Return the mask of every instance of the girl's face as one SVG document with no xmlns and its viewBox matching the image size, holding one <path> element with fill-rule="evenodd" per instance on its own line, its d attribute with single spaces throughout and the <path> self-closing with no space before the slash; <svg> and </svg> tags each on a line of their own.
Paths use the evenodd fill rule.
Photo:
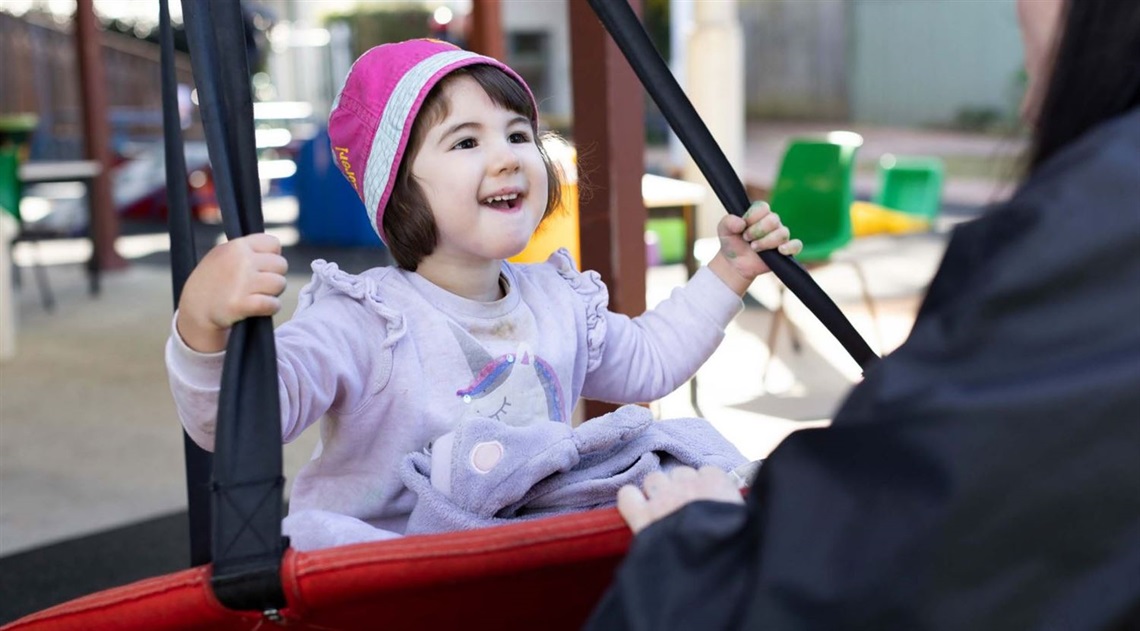
<svg viewBox="0 0 1140 631">
<path fill-rule="evenodd" d="M 1021 107 L 1023 117 L 1031 123 L 1035 120 L 1041 104 L 1051 70 L 1052 58 L 1058 41 L 1065 0 L 1018 0 L 1017 7 L 1024 51 L 1028 83 Z"/>
<path fill-rule="evenodd" d="M 515 256 L 524 249 L 541 220 L 547 205 L 547 172 L 528 119 L 523 115 L 496 105 L 475 80 L 467 76 L 460 76 L 445 84 L 442 95 L 448 105 L 446 117 L 428 130 L 411 166 L 411 172 L 423 190 L 438 229 L 439 242 L 430 257 L 462 264 L 478 265 Z"/>
</svg>

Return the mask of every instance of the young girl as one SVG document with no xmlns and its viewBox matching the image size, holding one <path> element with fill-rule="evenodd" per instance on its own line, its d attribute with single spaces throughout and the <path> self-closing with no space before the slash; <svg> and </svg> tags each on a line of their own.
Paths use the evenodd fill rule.
<svg viewBox="0 0 1140 631">
<path fill-rule="evenodd" d="M 489 418 L 515 427 L 542 421 L 566 423 L 579 396 L 616 402 L 647 402 L 669 393 L 690 378 L 720 342 L 726 325 L 742 307 L 741 296 L 754 277 L 768 270 L 753 251 L 771 247 L 792 255 L 801 248 L 764 204 L 754 207 L 745 220 L 729 215 L 720 223 L 721 252 L 661 306 L 634 319 L 607 311 L 608 293 L 596 272 L 580 273 L 564 250 L 542 264 L 514 265 L 504 260 L 522 251 L 539 225 L 558 203 L 559 177 L 538 141 L 537 107 L 528 87 L 516 73 L 499 62 L 438 41 L 416 40 L 372 48 L 355 62 L 330 114 L 329 129 L 335 161 L 364 202 L 371 221 L 398 263 L 352 276 L 328 261 L 314 261 L 312 281 L 302 290 L 295 316 L 276 330 L 283 440 L 290 441 L 322 417 L 320 447 L 295 480 L 284 531 L 301 550 L 386 538 L 403 533 L 416 499 L 396 474 L 401 459 L 470 418 Z M 223 352 L 230 327 L 242 318 L 276 314 L 287 268 L 276 238 L 258 234 L 220 244 L 205 256 L 186 283 L 165 355 L 174 396 L 186 432 L 203 448 L 212 449 Z"/>
</svg>

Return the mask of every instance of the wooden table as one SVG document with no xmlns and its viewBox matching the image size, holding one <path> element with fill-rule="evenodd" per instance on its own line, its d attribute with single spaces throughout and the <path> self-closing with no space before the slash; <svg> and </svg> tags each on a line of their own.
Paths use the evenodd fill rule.
<svg viewBox="0 0 1140 631">
<path fill-rule="evenodd" d="M 76 160 L 72 161 L 31 161 L 20 164 L 19 169 L 19 177 L 23 183 L 30 184 L 56 182 L 81 182 L 88 184 L 103 170 L 99 162 L 92 160 Z"/>
<path fill-rule="evenodd" d="M 705 199 L 705 189 L 700 185 L 685 181 L 673 179 L 651 174 L 644 174 L 641 181 L 642 198 L 650 218 L 682 218 L 685 225 L 685 267 L 690 278 L 696 273 L 698 265 L 694 252 L 696 237 L 696 206 Z"/>
<path fill-rule="evenodd" d="M 93 160 L 76 160 L 72 161 L 32 161 L 19 164 L 18 176 L 24 186 L 45 183 L 78 182 L 84 185 L 88 214 L 88 239 L 92 239 L 91 235 L 92 211 L 92 189 L 94 180 L 102 171 L 102 164 Z M 94 243 L 92 240 L 92 256 L 89 260 L 87 266 L 90 294 L 97 295 L 100 290 L 100 271 L 98 261 L 94 253 Z"/>
<path fill-rule="evenodd" d="M 681 217 L 685 225 L 685 257 L 684 262 L 689 279 L 696 273 L 698 266 L 694 251 L 696 236 L 696 207 L 705 199 L 705 190 L 703 186 L 689 182 L 645 173 L 641 183 L 643 201 L 650 218 L 668 218 Z M 698 403 L 697 394 L 697 380 L 695 374 L 690 381 L 690 402 L 697 416 L 703 416 Z"/>
</svg>

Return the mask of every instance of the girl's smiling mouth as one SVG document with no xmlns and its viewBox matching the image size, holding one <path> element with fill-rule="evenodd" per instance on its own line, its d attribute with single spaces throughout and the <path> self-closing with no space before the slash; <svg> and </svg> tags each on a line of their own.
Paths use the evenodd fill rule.
<svg viewBox="0 0 1140 631">
<path fill-rule="evenodd" d="M 480 204 L 501 211 L 514 211 L 521 207 L 524 196 L 519 190 L 512 190 L 510 191 L 501 191 L 480 201 Z"/>
</svg>

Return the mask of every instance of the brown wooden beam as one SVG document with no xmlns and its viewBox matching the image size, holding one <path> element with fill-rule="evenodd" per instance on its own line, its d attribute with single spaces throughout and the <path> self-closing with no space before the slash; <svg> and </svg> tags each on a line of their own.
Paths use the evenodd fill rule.
<svg viewBox="0 0 1140 631">
<path fill-rule="evenodd" d="M 473 0 L 468 45 L 468 50 L 500 60 L 505 60 L 505 47 L 502 23 L 500 0 Z"/>
<path fill-rule="evenodd" d="M 75 36 L 79 73 L 86 158 L 100 163 L 102 168 L 89 189 L 90 224 L 89 231 L 93 249 L 91 262 L 93 289 L 97 290 L 98 271 L 124 268 L 126 263 L 115 250 L 115 241 L 119 235 L 119 221 L 113 202 L 111 174 L 110 132 L 104 68 L 102 56 L 100 31 L 93 8 L 93 0 L 77 0 L 75 19 Z"/>
<path fill-rule="evenodd" d="M 579 205 L 582 268 L 596 270 L 607 285 L 610 297 L 610 309 L 633 317 L 641 314 L 646 308 L 646 254 L 644 235 L 647 213 L 641 196 L 641 180 L 644 170 L 644 93 L 638 79 L 585 0 L 569 0 L 573 95 L 573 140 L 578 152 L 578 168 L 585 186 Z M 612 405 L 586 402 L 586 418 L 592 418 L 614 409 Z M 640 0 L 633 0 L 630 5 L 640 14 Z"/>
</svg>

